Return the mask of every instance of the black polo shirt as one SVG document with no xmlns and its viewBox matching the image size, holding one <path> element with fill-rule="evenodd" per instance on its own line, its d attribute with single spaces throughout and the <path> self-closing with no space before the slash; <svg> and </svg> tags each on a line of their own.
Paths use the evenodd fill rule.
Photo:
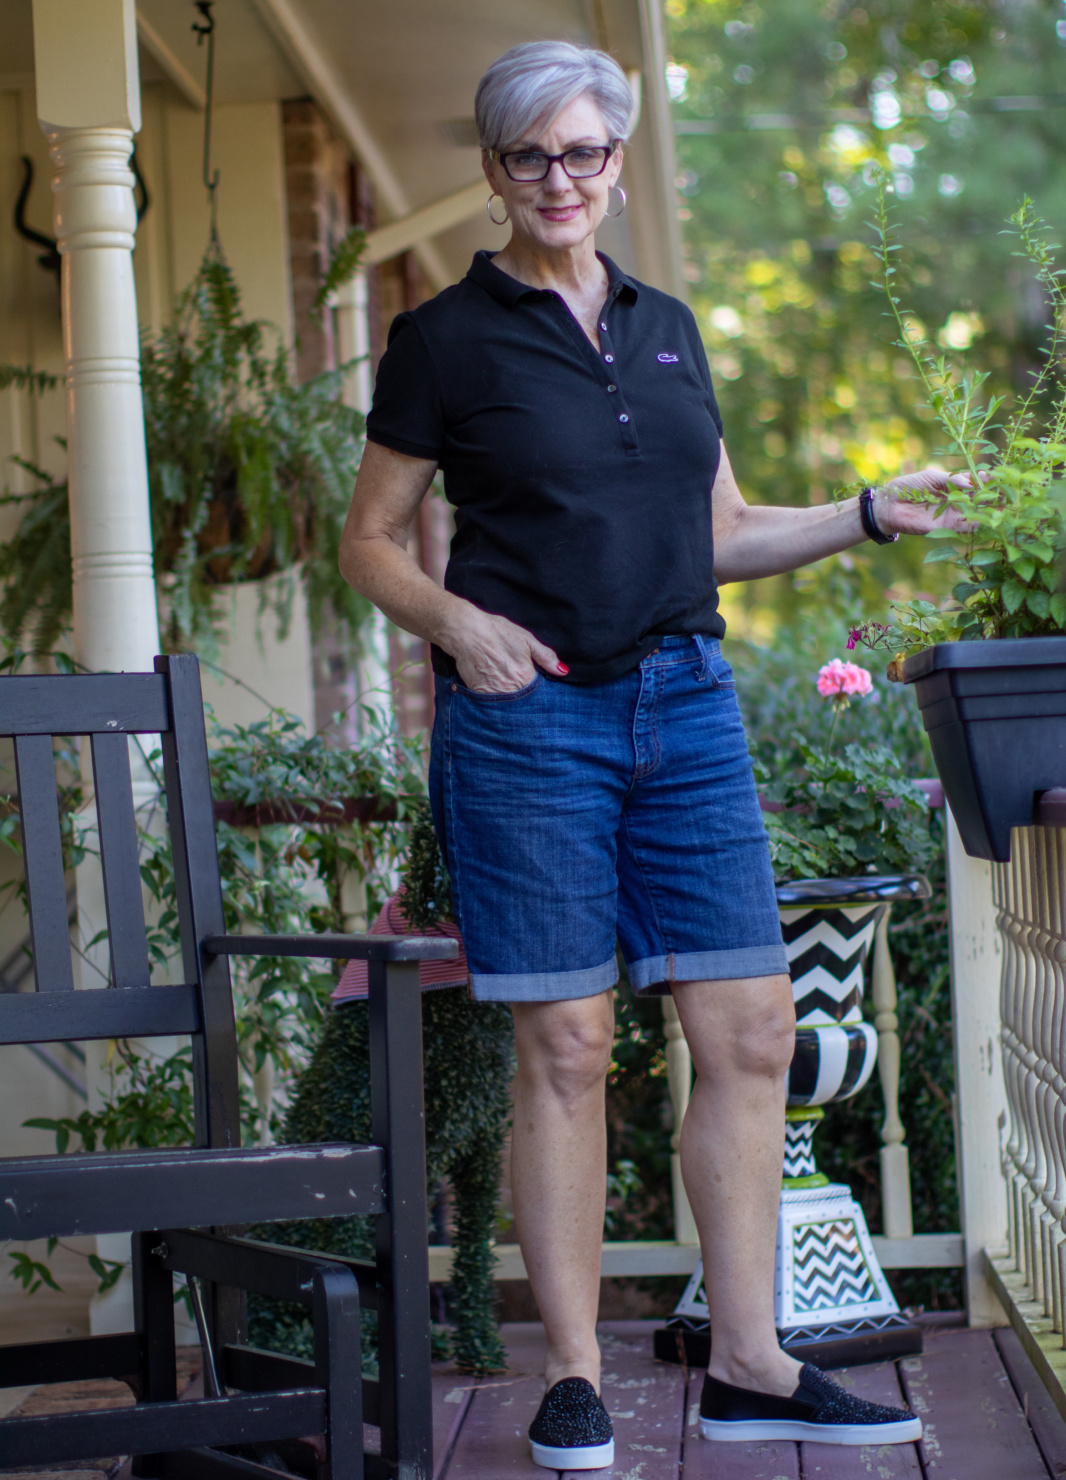
<svg viewBox="0 0 1066 1480">
<path fill-rule="evenodd" d="M 369 439 L 406 455 L 438 461 L 457 523 L 444 585 L 449 591 L 532 631 L 568 664 L 572 683 L 606 682 L 636 667 L 663 633 L 723 634 L 714 576 L 710 494 L 719 463 L 721 423 L 695 318 L 680 301 L 626 276 L 604 256 L 610 286 L 601 315 L 599 354 L 557 292 L 527 287 L 493 265 L 490 252 L 477 252 L 464 280 L 393 322 L 366 426 Z M 434 667 L 449 676 L 455 672 L 451 658 L 434 650 Z"/>
</svg>

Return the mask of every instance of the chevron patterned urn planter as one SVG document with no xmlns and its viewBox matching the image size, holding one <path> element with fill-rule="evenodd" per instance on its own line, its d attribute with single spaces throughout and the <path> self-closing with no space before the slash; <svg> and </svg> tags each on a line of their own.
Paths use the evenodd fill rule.
<svg viewBox="0 0 1066 1480">
<path fill-rule="evenodd" d="M 846 1185 L 832 1184 L 817 1168 L 812 1138 L 826 1106 L 852 1097 L 867 1083 L 876 1063 L 877 1035 L 862 1018 L 865 966 L 872 951 L 875 929 L 890 902 L 928 897 L 929 885 L 920 875 L 896 875 L 835 880 L 804 880 L 778 885 L 778 901 L 797 1011 L 796 1047 L 789 1075 L 785 1149 L 775 1268 L 775 1318 L 782 1346 L 800 1359 L 829 1367 L 884 1360 L 921 1351 L 921 1331 L 900 1312 L 875 1255 L 863 1212 Z M 709 1313 L 699 1263 L 667 1327 L 655 1335 L 655 1352 L 662 1359 L 706 1365 L 710 1349 Z"/>
</svg>

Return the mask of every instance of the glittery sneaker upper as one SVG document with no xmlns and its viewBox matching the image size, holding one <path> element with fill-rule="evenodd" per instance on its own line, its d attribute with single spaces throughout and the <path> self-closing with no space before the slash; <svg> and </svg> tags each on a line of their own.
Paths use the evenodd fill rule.
<svg viewBox="0 0 1066 1480">
<path fill-rule="evenodd" d="M 529 1430 L 529 1437 L 533 1442 L 547 1447 L 570 1448 L 586 1445 L 596 1445 L 608 1443 L 613 1437 L 611 1421 L 593 1385 L 586 1379 L 575 1377 L 560 1380 L 545 1395 Z"/>
<path fill-rule="evenodd" d="M 815 1422 L 838 1424 L 869 1424 L 894 1423 L 911 1419 L 913 1415 L 909 1411 L 875 1403 L 858 1397 L 840 1386 L 819 1369 L 808 1363 L 800 1369 L 800 1389 L 814 1396 L 818 1406 L 812 1417 Z"/>
</svg>

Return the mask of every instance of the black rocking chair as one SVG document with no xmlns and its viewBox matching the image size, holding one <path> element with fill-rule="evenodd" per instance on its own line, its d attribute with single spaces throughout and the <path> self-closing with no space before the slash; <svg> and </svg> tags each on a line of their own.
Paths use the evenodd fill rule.
<svg viewBox="0 0 1066 1480">
<path fill-rule="evenodd" d="M 199 1480 L 280 1475 L 254 1456 L 256 1444 L 323 1435 L 319 1480 L 427 1480 L 432 1471 L 428 1276 L 419 961 L 454 956 L 452 941 L 378 936 L 226 936 L 198 667 L 193 656 L 157 658 L 154 673 L 0 678 L 0 735 L 14 738 L 36 991 L 0 996 L 0 1044 L 188 1035 L 193 1043 L 196 1146 L 188 1148 L 0 1159 L 0 1241 L 132 1231 L 135 1331 L 114 1335 L 0 1347 L 0 1387 L 111 1377 L 128 1381 L 138 1400 L 134 1408 L 0 1420 L 0 1467 L 43 1466 L 104 1454 L 132 1454 L 134 1475 Z M 231 955 L 363 958 L 369 962 L 373 1143 L 241 1148 L 237 1048 L 228 960 Z M 66 735 L 90 736 L 111 961 L 110 989 L 74 991 L 52 737 Z M 150 986 L 128 740 L 134 734 L 161 735 L 185 985 Z M 376 1260 L 364 1261 L 283 1248 L 240 1237 L 241 1227 L 258 1221 L 376 1214 Z M 254 1349 L 243 1341 L 244 1291 L 302 1303 L 314 1318 L 314 1362 Z M 173 1275 L 188 1278 L 201 1329 L 205 1397 L 177 1402 Z M 361 1376 L 360 1307 L 378 1313 L 379 1378 Z M 364 1454 L 363 1421 L 380 1427 L 380 1455 Z"/>
</svg>

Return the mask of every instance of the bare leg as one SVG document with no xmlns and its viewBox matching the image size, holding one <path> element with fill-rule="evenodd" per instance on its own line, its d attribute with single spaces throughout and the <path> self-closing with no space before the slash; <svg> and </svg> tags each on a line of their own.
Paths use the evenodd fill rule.
<svg viewBox="0 0 1066 1480">
<path fill-rule="evenodd" d="M 779 1349 L 773 1315 L 774 1254 L 784 1146 L 785 1078 L 793 1052 L 795 1017 L 789 977 L 771 977 L 674 984 L 672 991 L 697 1074 L 681 1137 L 682 1172 L 700 1237 L 712 1333 L 711 1375 L 740 1388 L 784 1395 L 795 1391 L 800 1364 Z"/>
<path fill-rule="evenodd" d="M 567 1001 L 512 1004 L 517 1054 L 511 1158 L 511 1181 L 518 1238 L 547 1337 L 546 1376 L 548 1387 L 566 1376 L 584 1376 L 599 1389 L 600 1359 L 596 1333 L 606 1181 L 605 1083 L 613 1036 L 613 994 L 607 991 L 594 997 Z"/>
</svg>

